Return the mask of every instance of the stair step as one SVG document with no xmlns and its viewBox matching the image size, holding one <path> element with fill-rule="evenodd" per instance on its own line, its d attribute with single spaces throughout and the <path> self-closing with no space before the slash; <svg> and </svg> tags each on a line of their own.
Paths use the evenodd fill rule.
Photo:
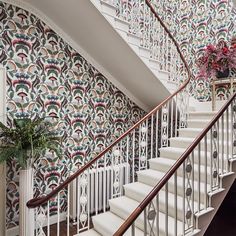
<svg viewBox="0 0 236 236">
<path fill-rule="evenodd" d="M 128 21 L 121 19 L 117 17 L 114 18 L 115 22 L 115 29 L 125 32 L 127 35 L 128 30 L 129 32 L 129 27 L 130 25 Z"/>
<path fill-rule="evenodd" d="M 140 56 L 148 59 L 148 63 L 149 61 L 149 60 L 151 53 L 150 49 L 140 46 L 139 49 L 139 54 Z"/>
<path fill-rule="evenodd" d="M 151 169 L 166 173 L 166 172 L 170 170 L 170 168 L 174 165 L 176 161 L 167 158 L 157 157 L 159 158 L 154 158 L 149 160 L 150 168 Z M 209 166 L 201 165 L 200 166 L 200 179 L 201 181 L 205 181 L 206 180 L 209 184 L 210 182 L 211 177 L 210 175 L 211 173 L 210 168 Z M 194 167 L 192 164 L 192 167 L 194 171 L 194 179 L 197 180 L 198 180 L 199 177 L 198 170 L 199 165 L 198 164 L 194 164 Z M 182 167 L 180 167 L 177 172 L 177 175 L 181 177 L 183 177 L 183 172 Z M 207 181 L 206 178 L 206 172 L 207 174 Z"/>
<path fill-rule="evenodd" d="M 217 113 L 216 111 L 208 112 L 200 112 L 194 111 L 196 112 L 189 112 L 189 118 L 192 119 L 206 119 L 208 120 L 213 118 Z"/>
<path fill-rule="evenodd" d="M 89 230 L 88 230 L 84 232 L 74 235 L 75 236 L 102 236 L 102 235 L 98 233 L 93 229 Z"/>
<path fill-rule="evenodd" d="M 139 171 L 137 174 L 138 176 L 138 181 L 140 182 L 154 187 L 162 178 L 165 174 L 165 173 L 158 171 L 150 169 L 146 170 Z M 193 181 L 194 187 L 194 200 L 198 201 L 199 195 L 200 193 L 200 201 L 198 202 L 204 203 L 206 198 L 205 191 L 205 183 L 201 182 L 200 183 L 200 192 L 199 194 L 198 187 L 198 183 L 197 181 Z M 182 196 L 184 192 L 183 182 L 183 178 L 179 176 L 177 176 L 177 194 L 180 196 Z M 174 183 L 174 179 L 172 176 L 168 182 L 169 190 L 170 193 L 174 193 L 175 186 Z M 208 183 L 206 186 L 207 190 L 210 190 L 210 186 Z M 185 182 L 187 182 L 187 178 L 186 177 Z"/>
<path fill-rule="evenodd" d="M 159 70 L 160 68 L 160 62 L 157 60 L 150 58 L 149 60 L 150 64 L 150 68 L 157 69 Z"/>
<path fill-rule="evenodd" d="M 125 196 L 121 196 L 123 197 L 116 198 L 109 201 L 110 205 L 110 210 L 115 214 L 124 219 L 128 219 L 126 218 L 138 207 L 139 203 L 139 202 Z M 166 231 L 165 224 L 166 215 L 161 212 L 159 212 L 159 235 L 162 236 L 166 235 Z M 168 231 L 169 229 L 168 236 L 175 236 L 174 231 L 175 219 L 172 217 L 168 216 Z M 139 217 L 136 219 L 135 224 L 139 229 L 144 230 L 144 216 L 142 212 Z M 183 226 L 181 221 L 178 220 L 176 221 L 177 225 L 177 233 L 179 236 L 182 232 L 182 228 Z M 156 232 L 156 221 L 154 221 L 154 229 Z"/>
<path fill-rule="evenodd" d="M 111 4 L 106 1 L 100 0 L 101 8 L 101 12 L 104 14 L 115 17 L 116 15 L 116 8 L 115 6 Z"/>
<path fill-rule="evenodd" d="M 170 138 L 170 146 L 172 147 L 187 148 L 194 140 L 194 138 L 182 137 L 173 137 L 175 138 Z"/>
<path fill-rule="evenodd" d="M 129 44 L 135 45 L 139 47 L 141 42 L 141 37 L 137 35 L 131 33 L 127 33 L 128 37 L 128 40 Z"/>
<path fill-rule="evenodd" d="M 193 138 L 197 137 L 203 129 L 201 128 L 183 128 L 179 129 L 179 135 L 180 137 Z"/>
<path fill-rule="evenodd" d="M 191 145 L 194 140 L 194 139 L 185 138 L 179 137 L 175 137 L 177 138 L 171 138 L 170 141 L 170 147 L 175 148 L 185 148 L 185 149 Z M 220 133 L 219 140 L 219 153 L 223 152 L 222 151 L 222 146 L 223 146 L 225 155 L 226 154 L 227 144 L 228 146 L 229 152 L 232 146 L 231 145 L 230 135 L 232 134 L 228 134 L 228 142 L 226 141 L 227 139 L 226 134 L 224 134 L 224 140 L 223 145 L 222 144 L 222 137 Z M 210 152 L 211 148 L 211 142 L 213 146 L 213 140 L 212 143 L 209 136 L 206 141 L 207 146 L 207 151 Z M 201 151 L 205 151 L 205 142 L 203 139 L 200 146 L 201 150 Z"/>
<path fill-rule="evenodd" d="M 110 236 L 114 234 L 124 222 L 124 219 L 123 219 L 117 215 L 109 211 L 109 212 L 102 213 L 98 215 L 92 217 L 93 224 L 96 231 L 97 232 L 103 236 Z M 138 236 L 143 236 L 143 232 L 137 228 L 135 228 L 135 235 Z M 123 235 L 127 236 L 131 236 L 131 229 L 127 229 L 129 230 Z M 129 216 L 128 214 L 127 217 Z"/>
<path fill-rule="evenodd" d="M 150 193 L 153 188 L 153 187 L 147 185 L 139 182 L 133 182 L 135 183 L 128 184 L 124 186 L 125 192 L 125 196 L 134 200 L 138 202 L 140 202 Z M 177 202 L 177 218 L 180 220 L 184 219 L 183 218 L 183 197 L 178 195 L 176 196 L 172 193 L 168 193 L 168 215 L 172 217 L 175 217 L 176 212 L 175 211 L 175 199 Z M 163 213 L 166 213 L 166 195 L 164 190 L 159 191 L 159 199 L 158 197 L 159 204 L 158 206 L 160 211 Z M 196 201 L 195 200 L 194 205 L 196 210 L 198 205 Z M 154 201 L 156 207 L 156 202 L 154 199 Z M 203 206 L 201 203 L 201 208 L 203 208 Z"/>
<path fill-rule="evenodd" d="M 160 148 L 160 155 L 162 158 L 166 158 L 174 160 L 178 160 L 183 153 L 184 153 L 186 149 L 185 148 L 169 147 L 163 147 L 165 148 Z M 206 160 L 205 156 L 205 152 L 204 151 L 200 151 L 200 157 L 201 163 L 199 164 L 205 164 Z M 198 149 L 196 146 L 194 153 L 194 163 L 199 163 L 198 153 Z M 211 161 L 211 156 L 210 151 L 206 153 L 207 155 L 207 164 L 210 165 Z"/>
<path fill-rule="evenodd" d="M 209 119 L 201 120 L 203 119 L 189 119 L 188 122 L 188 128 L 204 128 L 208 125 L 211 120 Z"/>
</svg>

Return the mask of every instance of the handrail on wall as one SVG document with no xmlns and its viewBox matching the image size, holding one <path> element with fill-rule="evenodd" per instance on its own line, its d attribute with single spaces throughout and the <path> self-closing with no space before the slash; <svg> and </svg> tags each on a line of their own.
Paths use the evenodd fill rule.
<svg viewBox="0 0 236 236">
<path fill-rule="evenodd" d="M 150 2 L 150 0 L 145 0 L 148 6 L 154 15 L 158 20 L 166 32 L 173 42 L 175 46 L 186 69 L 188 78 L 179 88 L 177 91 L 172 94 L 151 111 L 139 121 L 129 129 L 122 135 L 106 148 L 99 154 L 94 158 L 82 167 L 76 172 L 68 178 L 61 184 L 48 194 L 45 196 L 38 197 L 31 200 L 27 202 L 27 207 L 31 208 L 35 208 L 44 204 L 50 199 L 55 196 L 63 189 L 68 186 L 71 182 L 79 176 L 86 170 L 92 166 L 95 162 L 103 156 L 125 137 L 138 127 L 141 124 L 146 120 L 151 117 L 154 113 L 158 111 L 166 104 L 175 96 L 183 90 L 189 83 L 191 79 L 191 73 L 189 69 L 188 65 L 181 51 L 177 42 L 174 38 L 170 31 L 167 28 L 165 24 L 158 15 L 155 11 Z"/>
</svg>

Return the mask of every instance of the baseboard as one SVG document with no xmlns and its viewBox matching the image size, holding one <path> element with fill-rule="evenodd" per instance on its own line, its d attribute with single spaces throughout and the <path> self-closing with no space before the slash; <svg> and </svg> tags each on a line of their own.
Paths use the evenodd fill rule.
<svg viewBox="0 0 236 236">
<path fill-rule="evenodd" d="M 6 230 L 6 236 L 18 236 L 19 234 L 19 226 L 16 226 L 11 228 Z M 53 215 L 55 216 L 50 217 L 50 225 L 54 225 L 53 224 L 57 223 L 57 215 Z M 67 220 L 66 219 L 66 215 L 68 215 L 64 212 L 65 213 L 61 213 L 60 216 L 60 222 Z M 43 225 L 45 226 L 48 224 L 46 223 Z"/>
</svg>

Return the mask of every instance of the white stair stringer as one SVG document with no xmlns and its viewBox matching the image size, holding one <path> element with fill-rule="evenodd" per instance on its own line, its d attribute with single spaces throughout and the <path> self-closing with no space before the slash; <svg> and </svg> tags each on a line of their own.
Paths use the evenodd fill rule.
<svg viewBox="0 0 236 236">
<path fill-rule="evenodd" d="M 171 93 L 175 92 L 178 86 L 175 82 L 169 80 L 169 72 L 161 70 L 160 69 L 160 62 L 159 62 L 151 57 L 151 50 L 148 49 L 141 46 L 141 37 L 140 37 L 129 32 L 129 22 L 128 22 L 117 17 L 116 12 L 116 7 L 109 3 L 105 0 L 91 0 L 91 1 L 97 8 L 102 14 L 105 18 L 114 28 L 133 50 L 143 62 L 150 70 L 156 77 L 157 79 L 161 81 L 163 85 L 167 88 L 167 90 Z"/>
<path fill-rule="evenodd" d="M 95 236 L 99 235 L 103 236 L 113 235 L 115 232 L 145 197 L 150 193 L 153 188 L 182 154 L 209 121 L 216 114 L 213 112 L 192 112 L 190 115 L 190 127 L 179 129 L 179 137 L 170 140 L 170 147 L 164 147 L 160 149 L 160 158 L 149 159 L 149 169 L 137 171 L 137 182 L 135 182 L 124 185 L 124 196 L 109 200 L 110 211 L 96 215 L 92 218 L 94 229 L 90 230 L 91 234 Z M 189 236 L 203 236 L 207 228 L 228 191 L 235 178 L 236 162 L 232 162 L 232 172 L 220 176 L 220 188 L 209 193 L 210 187 L 209 181 L 210 177 L 210 153 L 207 153 L 207 162 L 202 156 L 201 160 L 200 173 L 198 173 L 199 169 L 196 165 L 199 163 L 196 157 L 193 162 L 194 178 L 191 183 L 194 185 L 194 199 L 193 203 L 194 209 L 202 208 L 201 213 L 194 212 L 195 229 L 187 234 Z M 159 236 L 166 235 L 166 227 L 165 225 L 166 215 L 168 215 L 168 236 L 175 236 L 174 229 L 174 225 L 177 224 L 178 236 L 182 235 L 183 219 L 183 200 L 184 196 L 183 177 L 183 171 L 180 167 L 177 173 L 177 185 L 175 189 L 174 177 L 171 177 L 168 183 L 168 192 L 163 188 L 159 193 L 158 201 L 159 211 Z M 144 235 L 144 216 L 142 212 L 135 222 L 136 235 Z M 204 208 L 206 201 L 209 201 L 209 207 Z M 166 197 L 168 197 L 168 208 L 166 208 Z M 80 235 L 84 236 L 91 235 L 85 232 Z M 131 229 L 124 235 L 131 235 Z M 200 177 L 200 184 L 199 186 L 197 181 Z M 200 185 L 200 194 L 197 192 Z M 156 201 L 153 201 L 154 206 L 156 207 Z M 205 154 L 202 150 L 200 155 Z M 154 223 L 154 228 L 156 231 L 156 226 Z"/>
</svg>

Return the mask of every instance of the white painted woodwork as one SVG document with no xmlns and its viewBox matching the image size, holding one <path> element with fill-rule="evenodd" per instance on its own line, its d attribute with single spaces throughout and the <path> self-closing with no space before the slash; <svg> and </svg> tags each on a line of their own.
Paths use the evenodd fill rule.
<svg viewBox="0 0 236 236">
<path fill-rule="evenodd" d="M 29 168 L 25 170 L 21 169 L 20 171 L 19 182 L 19 196 L 20 200 L 19 219 L 19 231 L 20 229 L 19 235 L 22 236 L 30 236 L 34 235 L 34 209 L 31 209 L 26 206 L 26 204 L 29 200 L 33 198 L 33 168 L 29 167 L 31 168 Z"/>
<path fill-rule="evenodd" d="M 186 149 L 188 145 L 192 143 L 194 139 L 201 131 L 205 126 L 201 124 L 208 122 L 217 112 L 190 112 L 189 117 L 189 121 L 195 121 L 193 127 L 181 129 L 180 136 L 175 138 L 170 139 L 170 147 L 164 147 L 160 149 L 160 157 L 149 160 L 150 167 L 148 169 L 137 172 L 138 176 L 138 182 L 135 182 L 124 185 L 124 196 L 123 196 L 109 200 L 110 211 L 92 217 L 94 228 L 79 235 L 83 236 L 92 235 L 98 235 L 105 236 L 112 235 L 138 205 L 147 195 L 157 183 L 164 175 Z M 222 174 L 222 183 L 225 183 L 224 189 L 220 189 L 211 195 L 211 202 L 217 202 L 217 204 L 212 204 L 214 207 L 209 207 L 200 214 L 196 214 L 197 224 L 198 228 L 191 233 L 187 234 L 188 236 L 199 235 L 203 235 L 232 183 L 235 177 L 235 173 L 228 173 L 227 182 Z M 168 206 L 168 210 L 169 230 L 168 235 L 174 235 L 174 219 L 176 210 L 175 205 L 174 184 L 173 179 L 169 181 Z M 178 205 L 177 212 L 179 235 L 182 235 L 181 232 L 183 204 L 183 173 L 180 169 L 177 173 L 177 190 L 178 194 L 177 199 Z M 161 189 L 159 196 L 159 204 L 160 216 L 159 232 L 161 236 L 165 234 L 165 191 Z M 204 208 L 205 190 L 204 178 L 205 164 L 203 159 L 200 169 L 200 174 L 202 181 L 200 184 L 200 207 Z M 198 187 L 197 158 L 194 162 L 195 167 L 194 170 L 194 180 L 193 182 L 195 195 L 194 196 L 194 206 L 197 206 L 198 202 L 198 196 L 197 191 Z M 142 235 L 143 226 L 144 226 L 143 214 L 140 215 L 135 223 L 137 235 Z M 207 172 L 210 176 L 210 162 L 207 162 Z M 130 229 L 125 235 L 131 235 Z M 206 187 L 210 189 L 209 182 Z M 202 160 L 204 154 L 202 151 Z M 179 146 L 183 147 L 177 147 L 176 142 Z M 210 156 L 208 158 L 210 161 Z"/>
<path fill-rule="evenodd" d="M 6 208 L 6 166 L 5 164 L 1 164 L 0 167 L 0 235 L 2 235 L 4 236 L 6 232 L 6 224 L 5 220 Z M 5 69 L 0 65 L 0 121 L 4 123 L 6 119 L 5 114 L 6 93 L 6 89 L 5 85 L 6 85 L 5 79 L 6 79 L 5 73 Z"/>
</svg>

